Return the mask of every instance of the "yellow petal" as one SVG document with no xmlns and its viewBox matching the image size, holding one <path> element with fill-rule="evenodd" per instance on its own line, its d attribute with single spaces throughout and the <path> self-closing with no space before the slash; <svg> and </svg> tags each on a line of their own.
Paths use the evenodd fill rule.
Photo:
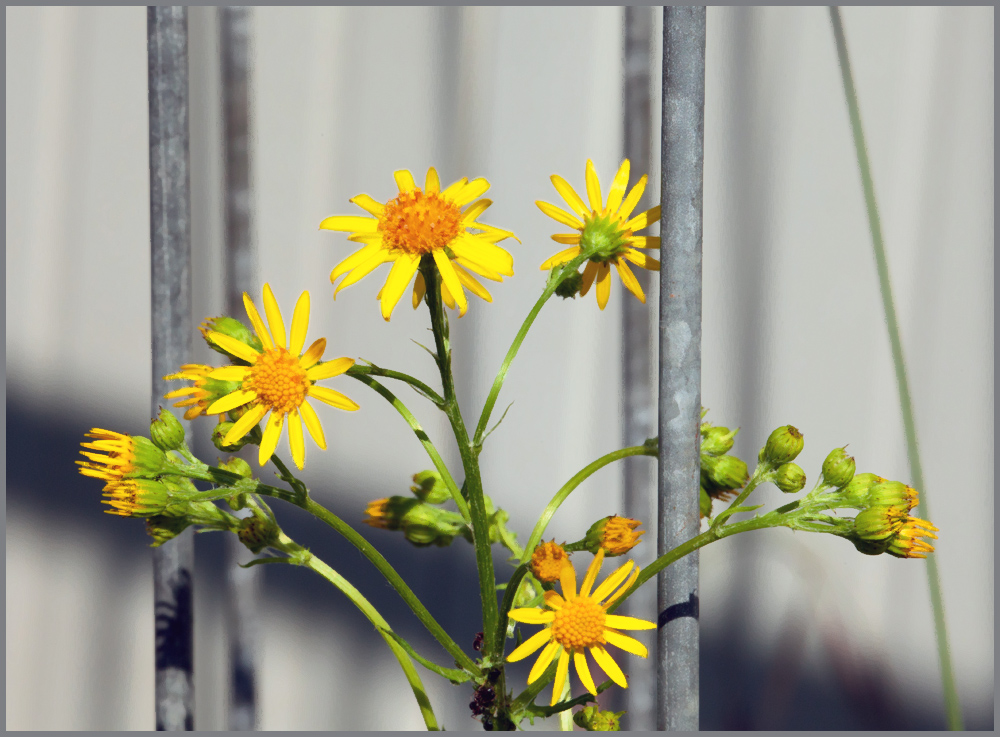
<svg viewBox="0 0 1000 737">
<path fill-rule="evenodd" d="M 646 254 L 633 248 L 629 248 L 624 253 L 624 257 L 628 260 L 642 268 L 653 271 L 659 271 L 660 267 L 660 263 L 657 259 L 653 258 Z"/>
<path fill-rule="evenodd" d="M 255 332 L 262 343 L 264 350 L 271 350 L 274 346 L 270 335 L 253 302 L 248 293 L 244 292 L 243 297 L 244 306 Z"/>
<path fill-rule="evenodd" d="M 504 230 L 484 223 L 476 223 L 475 227 L 483 232 L 479 236 L 488 239 L 492 244 L 507 238 L 512 238 L 520 243 L 520 239 L 511 231 Z"/>
<path fill-rule="evenodd" d="M 268 324 L 274 344 L 279 347 L 287 348 L 286 339 L 285 328 L 277 302 L 268 283 L 265 282 L 263 292 L 265 312 L 267 316 Z"/>
<path fill-rule="evenodd" d="M 462 189 L 453 196 L 453 200 L 461 207 L 475 200 L 483 194 L 489 189 L 489 182 L 484 178 L 477 178 L 464 185 Z"/>
<path fill-rule="evenodd" d="M 587 162 L 585 175 L 588 198 L 591 208 L 595 212 L 601 212 L 603 209 L 603 204 L 599 180 L 592 160 L 588 159 Z"/>
<path fill-rule="evenodd" d="M 574 246 L 558 253 L 546 260 L 540 267 L 541 270 L 547 270 L 552 268 L 557 265 L 568 262 L 580 254 L 581 250 L 579 246 Z"/>
<path fill-rule="evenodd" d="M 637 566 L 629 575 L 623 584 L 611 596 L 606 599 L 602 605 L 606 610 L 617 601 L 622 596 L 623 596 L 637 579 L 641 570 Z"/>
<path fill-rule="evenodd" d="M 307 370 L 314 365 L 321 359 L 326 347 L 326 338 L 318 338 L 299 359 L 299 363 L 302 368 Z"/>
<path fill-rule="evenodd" d="M 550 178 L 557 191 L 571 209 L 581 217 L 585 217 L 591 213 L 575 190 L 568 182 L 558 175 L 552 175 Z"/>
<path fill-rule="evenodd" d="M 599 264 L 598 268 L 596 293 L 598 305 L 601 310 L 605 308 L 609 300 L 611 283 L 610 276 L 610 267 L 606 264 Z"/>
<path fill-rule="evenodd" d="M 401 254 L 394 263 L 383 288 L 380 300 L 381 306 L 381 313 L 385 321 L 389 321 L 392 311 L 402 295 L 406 290 L 419 266 L 420 256 L 412 254 Z M 438 250 L 434 250 L 434 254 L 442 252 Z"/>
<path fill-rule="evenodd" d="M 166 399 L 172 399 L 189 394 L 194 394 L 192 393 L 203 391 L 197 387 L 186 387 L 169 392 L 163 396 Z"/>
<path fill-rule="evenodd" d="M 609 575 L 598 587 L 592 594 L 593 599 L 600 601 L 609 595 L 621 582 L 625 580 L 634 566 L 634 561 L 629 560 Z"/>
<path fill-rule="evenodd" d="M 325 438 L 319 418 L 307 400 L 304 400 L 299 408 L 300 413 L 306 427 L 318 447 L 324 450 L 327 448 Z"/>
<path fill-rule="evenodd" d="M 475 219 L 492 205 L 492 200 L 484 198 L 475 202 L 466 209 L 462 214 L 462 221 L 466 227 L 475 227 Z"/>
<path fill-rule="evenodd" d="M 223 439 L 223 445 L 229 445 L 234 444 L 244 437 L 253 427 L 255 427 L 268 411 L 266 406 L 259 404 L 250 408 L 244 415 L 239 418 Z"/>
<path fill-rule="evenodd" d="M 217 414 L 225 412 L 253 401 L 257 397 L 257 393 L 253 391 L 247 391 L 240 389 L 218 399 L 210 405 L 206 411 L 209 414 Z"/>
<path fill-rule="evenodd" d="M 579 293 L 581 297 L 586 295 L 590 289 L 598 272 L 598 265 L 594 262 L 588 262 L 584 270 Z"/>
<path fill-rule="evenodd" d="M 438 193 L 440 190 L 440 180 L 437 172 L 434 167 L 429 167 L 425 180 L 425 192 L 429 194 Z"/>
<path fill-rule="evenodd" d="M 344 373 L 355 364 L 354 359 L 343 357 L 318 364 L 307 370 L 307 378 L 314 381 L 330 378 Z"/>
<path fill-rule="evenodd" d="M 293 314 L 288 350 L 293 356 L 299 356 L 304 346 L 308 326 L 310 310 L 310 296 L 308 291 L 304 291 L 297 302 Z"/>
<path fill-rule="evenodd" d="M 574 652 L 573 657 L 574 663 L 581 682 L 586 689 L 592 694 L 597 695 L 597 690 L 587 664 L 584 652 Z"/>
<path fill-rule="evenodd" d="M 370 214 L 376 217 L 381 216 L 385 208 L 384 204 L 377 201 L 367 194 L 360 194 L 348 200 L 352 203 L 360 207 Z"/>
<path fill-rule="evenodd" d="M 645 296 L 641 286 L 632 272 L 624 261 L 619 261 L 614 263 L 623 284 L 640 302 L 645 303 Z"/>
<path fill-rule="evenodd" d="M 325 229 L 344 232 L 349 232 L 372 233 L 376 231 L 378 226 L 378 220 L 373 218 L 368 218 L 361 216 L 332 216 L 323 220 L 320 225 L 320 229 Z"/>
<path fill-rule="evenodd" d="M 463 177 L 450 185 L 440 193 L 442 196 L 453 201 L 456 194 L 463 189 L 468 182 L 467 178 Z"/>
<path fill-rule="evenodd" d="M 544 214 L 565 225 L 579 230 L 583 230 L 585 224 L 580 219 L 556 206 L 543 201 L 536 201 L 535 203 Z"/>
<path fill-rule="evenodd" d="M 563 566 L 560 572 L 560 581 L 562 588 L 563 597 L 567 600 L 571 600 L 576 598 L 576 576 L 574 567 L 568 564 Z"/>
<path fill-rule="evenodd" d="M 349 411 L 354 411 L 359 409 L 359 405 L 341 393 L 331 389 L 314 385 L 307 390 L 307 395 L 313 397 L 333 407 Z"/>
<path fill-rule="evenodd" d="M 410 171 L 406 170 L 399 170 L 394 173 L 394 178 L 400 193 L 404 193 L 412 191 L 416 189 L 416 184 Z"/>
<path fill-rule="evenodd" d="M 566 603 L 564 598 L 557 592 L 553 590 L 544 591 L 544 601 L 547 606 L 554 610 L 557 610 L 563 607 Z"/>
<path fill-rule="evenodd" d="M 651 248 L 660 249 L 661 245 L 661 240 L 660 236 L 637 236 L 633 235 L 627 239 L 627 243 L 634 248 Z"/>
<path fill-rule="evenodd" d="M 552 707 L 559 701 L 567 678 L 570 658 L 570 654 L 564 649 L 559 658 L 554 682 L 551 703 Z"/>
<path fill-rule="evenodd" d="M 507 657 L 507 662 L 516 662 L 530 655 L 541 647 L 550 640 L 551 630 L 547 628 L 536 633 L 511 652 Z"/>
<path fill-rule="evenodd" d="M 608 194 L 607 205 L 607 209 L 608 213 L 615 213 L 621 204 L 627 187 L 630 170 L 630 163 L 628 159 L 624 159 L 615 176 Z"/>
<path fill-rule="evenodd" d="M 509 618 L 514 621 L 529 624 L 543 624 L 553 622 L 556 614 L 552 611 L 536 608 L 514 608 L 509 611 Z"/>
<path fill-rule="evenodd" d="M 456 305 L 455 301 L 453 297 L 445 284 L 440 284 L 442 298 L 445 304 L 451 309 L 455 309 Z"/>
<path fill-rule="evenodd" d="M 623 688 L 628 688 L 627 680 L 619 667 L 607 651 L 601 646 L 597 645 L 590 648 L 590 652 L 594 657 L 598 664 L 604 671 L 610 679 Z"/>
<path fill-rule="evenodd" d="M 474 294 L 487 302 L 492 302 L 492 298 L 490 294 L 481 283 L 477 280 L 463 268 L 453 263 L 456 275 L 463 286 Z"/>
<path fill-rule="evenodd" d="M 471 234 L 464 234 L 455 239 L 449 246 L 456 256 L 503 275 L 513 276 L 513 258 L 510 253 L 498 246 L 489 243 Z"/>
<path fill-rule="evenodd" d="M 641 198 L 648 180 L 648 175 L 643 175 L 632 189 L 622 204 L 618 211 L 618 217 L 623 221 L 627 220 Z"/>
<path fill-rule="evenodd" d="M 503 278 L 501 275 L 493 271 L 462 257 L 455 257 L 454 263 L 481 277 L 497 282 L 501 282 Z"/>
<path fill-rule="evenodd" d="M 302 421 L 298 412 L 294 410 L 288 414 L 288 426 L 289 444 L 293 461 L 299 470 L 304 469 L 305 454 Z"/>
<path fill-rule="evenodd" d="M 426 292 L 426 285 L 422 273 L 418 271 L 414 284 L 413 290 L 412 303 L 414 309 L 417 309 Z"/>
<path fill-rule="evenodd" d="M 208 374 L 207 378 L 225 381 L 242 381 L 250 374 L 250 367 L 242 366 L 226 366 L 214 370 Z M 192 390 L 198 390 L 195 386 Z M 166 395 L 167 399 L 171 395 Z"/>
<path fill-rule="evenodd" d="M 555 656 L 563 647 L 557 642 L 551 641 L 541 652 L 532 667 L 527 678 L 527 683 L 530 684 L 537 680 L 545 671 Z M 550 630 L 543 630 L 547 634 Z"/>
<path fill-rule="evenodd" d="M 274 453 L 281 434 L 284 423 L 284 413 L 272 411 L 265 428 L 259 450 L 259 465 L 263 466 L 271 457 Z"/>
<path fill-rule="evenodd" d="M 369 274 L 376 268 L 382 264 L 393 260 L 395 257 L 387 251 L 380 248 L 376 253 L 367 260 L 355 267 L 340 283 L 334 291 L 334 298 L 339 291 L 350 286 Z"/>
<path fill-rule="evenodd" d="M 383 241 L 382 232 L 376 231 L 375 232 L 363 233 L 353 233 L 347 236 L 348 241 L 360 243 L 367 245 L 382 245 Z"/>
<path fill-rule="evenodd" d="M 380 244 L 372 244 L 366 246 L 352 254 L 338 264 L 332 271 L 330 277 L 331 284 L 335 282 L 337 278 L 365 262 L 383 249 Z"/>
<path fill-rule="evenodd" d="M 585 578 L 581 586 L 579 595 L 582 597 L 588 597 L 598 574 L 599 574 L 605 555 L 603 548 L 599 548 L 587 571 Z"/>
<path fill-rule="evenodd" d="M 634 231 L 643 229 L 652 223 L 659 221 L 661 216 L 660 211 L 660 206 L 658 205 L 638 215 L 625 223 L 624 227 L 628 230 Z"/>
<path fill-rule="evenodd" d="M 566 245 L 579 245 L 581 238 L 581 233 L 577 232 L 572 234 L 554 234 L 550 236 L 552 240 L 558 243 Z"/>
<path fill-rule="evenodd" d="M 605 629 L 604 636 L 607 642 L 626 651 L 644 658 L 648 656 L 648 650 L 643 644 L 634 638 L 620 633 Z"/>
<path fill-rule="evenodd" d="M 447 254 L 442 249 L 436 249 L 432 251 L 434 260 L 444 284 L 448 289 L 463 314 L 467 308 L 467 301 L 462 286 Z"/>
<path fill-rule="evenodd" d="M 656 629 L 658 624 L 629 616 L 606 614 L 605 626 L 616 629 L 639 630 Z"/>
</svg>

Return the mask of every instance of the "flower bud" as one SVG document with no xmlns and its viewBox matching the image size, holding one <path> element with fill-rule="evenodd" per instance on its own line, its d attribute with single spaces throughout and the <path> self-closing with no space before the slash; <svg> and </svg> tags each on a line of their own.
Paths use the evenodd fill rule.
<svg viewBox="0 0 1000 737">
<path fill-rule="evenodd" d="M 895 534 L 906 522 L 908 514 L 906 508 L 896 507 L 885 507 L 877 506 L 864 509 L 856 516 L 854 524 L 855 532 L 862 540 L 884 540 Z"/>
<path fill-rule="evenodd" d="M 213 444 L 218 449 L 225 452 L 233 453 L 239 450 L 251 442 L 250 433 L 246 434 L 242 438 L 231 445 L 226 445 L 223 441 L 226 435 L 234 425 L 234 422 L 225 421 L 218 424 L 213 430 L 211 438 Z"/>
<path fill-rule="evenodd" d="M 375 500 L 367 504 L 365 512 L 369 516 L 363 520 L 366 524 L 380 529 L 393 530 L 400 530 L 403 517 L 410 508 L 419 504 L 418 500 L 397 496 Z"/>
<path fill-rule="evenodd" d="M 544 542 L 537 546 L 532 554 L 530 567 L 533 574 L 539 581 L 550 583 L 557 581 L 564 566 L 571 565 L 568 555 L 562 545 L 557 544 L 553 541 Z"/>
<path fill-rule="evenodd" d="M 886 480 L 872 473 L 856 474 L 853 478 L 842 491 L 841 494 L 846 502 L 860 509 L 869 506 L 869 492 L 873 486 Z"/>
<path fill-rule="evenodd" d="M 889 540 L 884 540 L 878 541 L 866 540 L 854 537 L 852 541 L 858 551 L 864 554 L 873 556 L 882 554 L 887 551 Z"/>
<path fill-rule="evenodd" d="M 247 326 L 237 319 L 226 316 L 205 319 L 199 328 L 207 344 L 214 350 L 228 357 L 234 358 L 241 363 L 244 362 L 214 343 L 210 336 L 211 332 L 215 331 L 239 341 L 253 348 L 259 352 L 263 347 L 261 341 Z"/>
<path fill-rule="evenodd" d="M 712 500 L 703 485 L 700 488 L 700 518 L 706 518 L 711 516 L 712 504 Z"/>
<path fill-rule="evenodd" d="M 749 478 L 748 468 L 745 462 L 734 456 L 727 455 L 717 456 L 701 455 L 701 469 L 702 483 L 710 495 L 717 496 L 722 492 L 743 488 Z"/>
<path fill-rule="evenodd" d="M 883 481 L 873 485 L 868 492 L 868 503 L 873 506 L 891 506 L 903 508 L 909 513 L 918 503 L 919 498 L 916 490 L 898 481 Z"/>
<path fill-rule="evenodd" d="M 250 516 L 242 519 L 237 534 L 238 538 L 249 550 L 255 554 L 277 541 L 280 530 L 275 522 L 265 515 L 256 511 Z"/>
<path fill-rule="evenodd" d="M 734 430 L 719 426 L 711 426 L 702 429 L 701 452 L 716 455 L 722 455 L 728 452 L 734 446 L 734 438 L 738 431 L 738 428 Z"/>
<path fill-rule="evenodd" d="M 770 435 L 762 451 L 761 460 L 776 466 L 793 461 L 797 457 L 804 447 L 804 441 L 801 432 L 793 426 L 787 425 L 775 429 Z"/>
<path fill-rule="evenodd" d="M 238 475 L 244 478 L 252 478 L 253 473 L 251 467 L 243 458 L 233 456 L 218 466 L 222 469 Z"/>
<path fill-rule="evenodd" d="M 848 485 L 854 477 L 856 469 L 855 459 L 847 454 L 844 448 L 837 448 L 829 453 L 822 466 L 822 482 L 824 486 L 842 488 Z"/>
<path fill-rule="evenodd" d="M 918 518 L 908 517 L 905 523 L 889 541 L 887 552 L 895 557 L 906 558 L 925 558 L 927 553 L 934 552 L 934 546 L 920 538 L 938 539 L 936 534 L 939 530 L 929 522 Z"/>
<path fill-rule="evenodd" d="M 774 483 L 783 493 L 796 493 L 802 490 L 806 483 L 806 475 L 804 471 L 798 464 L 792 463 L 784 463 L 777 469 Z"/>
<path fill-rule="evenodd" d="M 583 278 L 581 273 L 578 271 L 564 278 L 556 288 L 555 294 L 563 298 L 575 298 L 579 291 Z"/>
<path fill-rule="evenodd" d="M 157 515 L 146 518 L 146 531 L 153 539 L 152 547 L 157 547 L 178 535 L 191 524 L 186 518 Z"/>
<path fill-rule="evenodd" d="M 440 474 L 435 471 L 426 470 L 418 473 L 413 476 L 415 486 L 411 486 L 411 492 L 420 500 L 430 504 L 442 504 L 450 499 L 451 495 Z"/>
<path fill-rule="evenodd" d="M 168 410 L 160 407 L 158 418 L 152 421 L 150 427 L 150 438 L 157 447 L 164 451 L 177 450 L 185 445 L 185 430 L 174 414 Z"/>
<path fill-rule="evenodd" d="M 620 719 L 624 712 L 601 711 L 595 703 L 594 705 L 589 705 L 574 714 L 573 719 L 576 724 L 587 731 L 620 731 Z"/>
<path fill-rule="evenodd" d="M 137 479 L 125 479 L 107 485 L 104 490 L 102 503 L 109 505 L 112 509 L 104 510 L 108 513 L 121 516 L 148 517 L 161 515 L 184 516 L 167 507 L 172 501 L 171 489 L 165 484 L 157 480 L 136 478 Z"/>
<path fill-rule="evenodd" d="M 585 537 L 585 545 L 587 550 L 594 554 L 603 548 L 607 557 L 614 557 L 624 554 L 639 544 L 641 537 L 646 531 L 635 532 L 635 528 L 643 524 L 638 520 L 613 515 L 597 521 L 589 529 Z"/>
</svg>

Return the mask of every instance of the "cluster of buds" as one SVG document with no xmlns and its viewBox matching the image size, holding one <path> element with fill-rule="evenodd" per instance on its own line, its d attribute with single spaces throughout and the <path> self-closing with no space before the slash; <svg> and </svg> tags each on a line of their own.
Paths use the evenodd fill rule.
<svg viewBox="0 0 1000 737">
<path fill-rule="evenodd" d="M 749 471 L 746 463 L 737 457 L 728 454 L 733 447 L 738 428 L 734 430 L 720 426 L 714 426 L 708 422 L 703 422 L 700 429 L 701 435 L 700 460 L 701 468 L 700 501 L 700 514 L 702 518 L 711 516 L 712 501 L 716 499 L 725 500 L 733 498 L 749 479 Z"/>
<path fill-rule="evenodd" d="M 917 490 L 900 482 L 887 480 L 870 473 L 856 475 L 843 489 L 842 494 L 845 500 L 860 510 L 855 518 L 852 530 L 847 534 L 860 552 L 871 555 L 885 553 L 902 558 L 923 558 L 935 548 L 926 539 L 937 539 L 938 529 L 928 521 L 912 516 L 911 512 L 919 503 L 919 494 Z"/>
<path fill-rule="evenodd" d="M 407 540 L 418 547 L 433 545 L 444 547 L 450 545 L 456 536 L 460 535 L 471 540 L 471 532 L 460 515 L 423 502 L 418 499 L 399 496 L 374 500 L 367 505 L 365 523 L 380 529 L 393 530 L 402 530 Z"/>
<path fill-rule="evenodd" d="M 770 472 L 770 478 L 783 493 L 799 493 L 806 485 L 806 472 L 797 464 L 793 462 L 801 452 L 804 446 L 803 434 L 794 426 L 786 425 L 773 430 L 758 456 L 759 461 L 765 468 L 765 472 Z"/>
</svg>

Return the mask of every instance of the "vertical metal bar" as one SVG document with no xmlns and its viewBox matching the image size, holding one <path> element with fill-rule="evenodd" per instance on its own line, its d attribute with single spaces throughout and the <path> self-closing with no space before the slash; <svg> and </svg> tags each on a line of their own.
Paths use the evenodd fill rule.
<svg viewBox="0 0 1000 737">
<path fill-rule="evenodd" d="M 251 10 L 244 6 L 220 7 L 220 38 L 223 104 L 225 241 L 224 261 L 226 304 L 226 314 L 239 317 L 244 311 L 242 293 L 256 291 L 254 268 L 255 261 L 251 232 L 251 215 L 249 97 Z M 228 729 L 232 731 L 252 731 L 258 728 L 256 661 L 256 611 L 262 568 L 257 567 L 246 569 L 239 566 L 255 557 L 231 534 L 227 539 L 226 586 L 229 663 L 229 694 Z"/>
<path fill-rule="evenodd" d="M 702 224 L 706 11 L 704 7 L 664 7 L 661 178 L 661 237 L 659 395 L 659 485 L 658 554 L 666 552 L 699 533 L 701 316 Z M 699 650 L 698 559 L 696 551 L 663 571 L 657 585 L 659 616 L 657 678 L 658 704 L 657 729 L 690 731 L 699 729 Z"/>
<path fill-rule="evenodd" d="M 646 6 L 626 6 L 624 10 L 624 76 L 623 139 L 624 156 L 630 160 L 633 177 L 650 172 L 652 127 L 650 90 L 653 10 Z M 648 306 L 633 298 L 622 300 L 622 385 L 624 409 L 623 428 L 623 445 L 638 445 L 656 434 L 656 428 L 650 352 L 653 336 Z M 625 516 L 643 521 L 650 530 L 654 528 L 654 467 L 647 458 L 627 458 L 622 461 Z M 622 693 L 626 714 L 623 729 L 647 731 L 654 728 L 654 667 L 651 661 L 635 659 L 631 666 L 630 677 L 635 684 L 650 684 L 648 689 L 632 688 Z M 655 607 L 653 587 L 643 587 L 626 602 L 626 611 L 633 616 L 644 617 Z M 644 292 L 648 294 L 651 279 L 647 270 L 637 268 L 635 276 Z M 644 566 L 653 560 L 652 551 L 635 550 L 638 565 Z M 647 209 L 648 189 L 635 211 Z"/>
<path fill-rule="evenodd" d="M 187 8 L 175 6 L 149 7 L 147 11 L 150 181 L 152 363 L 152 411 L 155 417 L 167 387 L 162 377 L 190 359 L 191 338 L 190 209 L 188 106 Z M 190 530 L 158 548 L 153 552 L 156 643 L 156 729 L 168 731 L 193 730 L 193 624 L 192 575 L 194 559 L 193 535 Z"/>
</svg>

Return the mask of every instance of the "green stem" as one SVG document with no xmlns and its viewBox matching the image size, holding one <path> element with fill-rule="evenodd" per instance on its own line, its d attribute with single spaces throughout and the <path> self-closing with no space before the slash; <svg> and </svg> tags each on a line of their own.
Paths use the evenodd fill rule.
<svg viewBox="0 0 1000 737">
<path fill-rule="evenodd" d="M 427 385 L 414 377 L 404 373 L 379 367 L 373 364 L 365 365 L 355 365 L 347 371 L 348 375 L 356 377 L 361 376 L 375 376 L 395 379 L 407 383 L 439 407 L 443 407 L 445 400 Z"/>
<path fill-rule="evenodd" d="M 407 652 L 395 639 L 387 622 L 374 607 L 357 589 L 326 563 L 310 552 L 301 564 L 317 573 L 329 581 L 349 598 L 352 603 L 370 620 L 396 657 L 415 696 L 428 731 L 439 731 L 436 718 L 422 682 Z M 276 547 L 290 553 L 301 555 L 307 552 L 282 534 L 283 539 Z"/>
<path fill-rule="evenodd" d="M 830 6 L 830 13 L 852 130 L 855 150 L 860 172 L 882 299 L 889 336 L 901 408 L 911 475 L 915 486 L 922 493 L 921 506 L 924 517 L 930 518 L 916 434 L 916 430 L 898 323 L 895 309 L 881 227 L 865 140 L 861 123 L 859 107 L 839 7 Z M 948 726 L 952 730 L 963 730 L 963 719 L 952 666 L 939 573 L 936 558 L 931 555 L 926 565 Z"/>
<path fill-rule="evenodd" d="M 490 655 L 494 642 L 498 612 L 495 575 L 484 494 L 477 457 L 470 442 L 457 400 L 452 372 L 448 319 L 444 312 L 439 275 L 433 260 L 425 256 L 420 266 L 426 286 L 425 301 L 429 309 L 437 353 L 436 359 L 441 376 L 445 403 L 443 409 L 452 427 L 465 472 L 465 490 L 468 497 L 482 604 L 484 641 L 486 645 L 485 655 Z"/>
<path fill-rule="evenodd" d="M 475 431 L 473 441 L 477 454 L 481 448 L 488 423 L 510 366 L 535 319 L 545 304 L 565 278 L 575 273 L 580 265 L 589 258 L 589 254 L 581 254 L 563 266 L 554 268 L 543 292 L 523 322 L 506 355 L 495 378 Z"/>
<path fill-rule="evenodd" d="M 564 484 L 554 496 L 547 506 L 538 520 L 526 544 L 521 559 L 521 563 L 527 563 L 534 549 L 540 541 L 548 524 L 558 508 L 566 499 L 581 483 L 598 470 L 609 464 L 626 457 L 640 455 L 657 457 L 657 448 L 652 445 L 642 445 L 629 447 L 611 452 L 594 461 L 580 471 Z"/>
<path fill-rule="evenodd" d="M 469 507 L 454 479 L 430 438 L 411 412 L 392 392 L 369 375 L 358 373 L 350 373 L 353 368 L 348 373 L 354 378 L 370 387 L 386 399 L 399 413 L 411 428 L 424 447 L 438 472 L 442 477 L 465 522 L 471 522 Z"/>
</svg>

